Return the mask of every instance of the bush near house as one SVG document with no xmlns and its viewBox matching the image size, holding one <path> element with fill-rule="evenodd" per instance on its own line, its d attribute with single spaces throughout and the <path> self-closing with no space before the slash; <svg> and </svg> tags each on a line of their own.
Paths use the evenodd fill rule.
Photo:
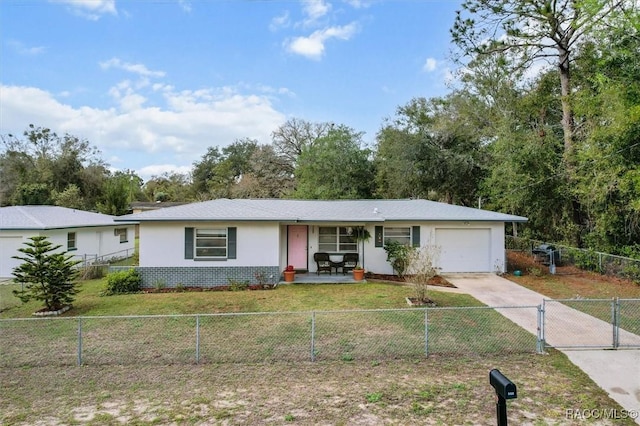
<svg viewBox="0 0 640 426">
<path fill-rule="evenodd" d="M 112 273 L 107 276 L 107 285 L 103 295 L 109 295 L 135 293 L 141 291 L 141 278 L 135 269 L 125 270 Z"/>
</svg>

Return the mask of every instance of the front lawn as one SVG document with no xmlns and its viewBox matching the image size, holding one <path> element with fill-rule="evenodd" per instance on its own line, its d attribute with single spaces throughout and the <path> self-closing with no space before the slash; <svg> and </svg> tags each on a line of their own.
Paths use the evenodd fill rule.
<svg viewBox="0 0 640 426">
<path fill-rule="evenodd" d="M 67 312 L 64 316 L 149 315 L 172 314 L 197 314 L 251 312 L 320 311 L 335 310 L 408 308 L 405 298 L 413 295 L 413 289 L 404 285 L 372 282 L 347 284 L 302 284 L 280 285 L 274 290 L 230 291 L 214 291 L 171 293 L 145 293 L 110 296 L 100 296 L 106 285 L 105 279 L 82 281 L 80 287 L 82 291 L 78 294 L 72 310 Z M 480 303 L 470 296 L 451 293 L 432 291 L 429 296 L 436 301 L 439 306 L 480 306 Z M 30 317 L 39 307 L 36 301 L 22 305 L 19 301 L 0 313 L 0 318 Z M 10 297 L 9 286 L 5 287 L 5 294 Z"/>
<path fill-rule="evenodd" d="M 93 424 L 98 425 L 141 424 L 210 424 L 303 425 L 321 424 L 342 425 L 489 425 L 496 424 L 495 395 L 488 381 L 489 369 L 498 368 L 517 385 L 518 398 L 508 402 L 508 416 L 511 424 L 548 425 L 634 425 L 632 419 L 606 420 L 594 416 L 573 420 L 567 417 L 567 410 L 601 410 L 622 410 L 587 375 L 571 364 L 563 354 L 553 350 L 546 356 L 522 355 L 469 357 L 435 356 L 420 361 L 287 363 L 257 364 L 158 365 L 61 367 L 0 369 L 3 396 L 0 400 L 0 424 L 17 425 L 50 424 Z"/>
</svg>

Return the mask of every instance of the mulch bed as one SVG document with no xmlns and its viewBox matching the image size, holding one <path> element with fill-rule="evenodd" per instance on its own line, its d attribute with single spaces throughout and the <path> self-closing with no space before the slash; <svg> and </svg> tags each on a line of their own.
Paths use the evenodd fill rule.
<svg viewBox="0 0 640 426">
<path fill-rule="evenodd" d="M 405 275 L 404 277 L 400 277 L 396 275 L 377 274 L 371 273 L 366 273 L 365 276 L 366 279 L 370 279 L 402 283 L 410 283 L 411 281 L 412 275 Z M 436 276 L 429 281 L 429 285 L 444 287 L 455 288 L 455 286 L 444 278 L 440 276 Z"/>
</svg>

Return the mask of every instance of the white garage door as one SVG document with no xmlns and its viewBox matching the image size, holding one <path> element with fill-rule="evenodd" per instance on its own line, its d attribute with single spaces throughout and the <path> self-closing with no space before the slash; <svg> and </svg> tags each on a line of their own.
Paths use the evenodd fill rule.
<svg viewBox="0 0 640 426">
<path fill-rule="evenodd" d="M 443 272 L 492 272 L 492 267 L 490 258 L 491 248 L 491 230 L 488 228 L 473 229 L 441 228 L 436 230 L 436 245 L 440 247 L 440 266 Z"/>
<path fill-rule="evenodd" d="M 13 269 L 19 265 L 22 261 L 15 259 L 11 256 L 20 255 L 22 254 L 18 252 L 18 249 L 23 247 L 22 241 L 22 237 L 0 237 L 0 278 L 8 278 L 13 277 L 12 273 Z"/>
</svg>

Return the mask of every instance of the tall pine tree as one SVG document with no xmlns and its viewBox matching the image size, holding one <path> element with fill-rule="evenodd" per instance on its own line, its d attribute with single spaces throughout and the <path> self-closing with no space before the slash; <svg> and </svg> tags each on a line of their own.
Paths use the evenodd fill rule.
<svg viewBox="0 0 640 426">
<path fill-rule="evenodd" d="M 44 236 L 35 236 L 30 238 L 30 242 L 25 243 L 26 247 L 18 249 L 25 256 L 13 256 L 13 258 L 23 260 L 22 264 L 15 268 L 13 272 L 16 282 L 25 284 L 22 290 L 14 290 L 14 294 L 25 303 L 33 299 L 43 302 L 47 311 L 55 311 L 72 304 L 78 291 L 75 281 L 79 274 L 78 270 L 73 267 L 81 261 L 71 261 L 72 256 L 66 255 L 66 252 L 59 252 L 60 245 L 55 246 Z"/>
</svg>

